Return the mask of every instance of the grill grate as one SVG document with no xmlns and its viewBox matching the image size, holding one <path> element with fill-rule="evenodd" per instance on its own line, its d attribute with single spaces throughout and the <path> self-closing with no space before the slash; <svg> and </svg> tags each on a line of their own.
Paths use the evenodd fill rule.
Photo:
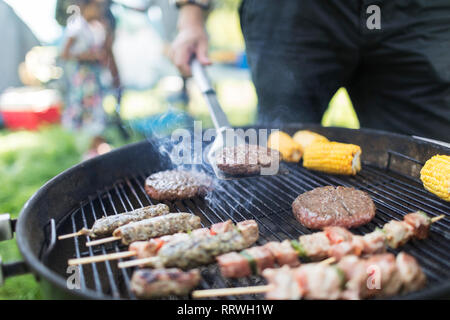
<svg viewBox="0 0 450 320">
<path fill-rule="evenodd" d="M 417 210 L 422 210 L 431 216 L 449 213 L 450 206 L 423 189 L 420 182 L 386 169 L 380 169 L 370 165 L 364 165 L 363 170 L 355 177 L 332 176 L 307 170 L 299 165 L 287 164 L 289 175 L 283 175 L 224 181 L 218 181 L 216 188 L 206 199 L 195 198 L 190 200 L 164 202 L 174 211 L 186 211 L 200 216 L 204 227 L 230 218 L 234 223 L 246 219 L 256 219 L 260 228 L 259 245 L 274 240 L 292 239 L 311 232 L 295 220 L 291 211 L 291 203 L 299 194 L 317 187 L 328 185 L 350 186 L 368 192 L 376 204 L 377 210 L 375 218 L 368 224 L 354 230 L 355 233 L 362 234 L 372 231 L 375 227 L 381 227 L 391 219 L 399 220 L 407 213 Z M 84 202 L 63 221 L 58 224 L 58 235 L 68 231 L 75 232 L 81 228 L 91 226 L 95 220 L 106 215 L 116 214 L 156 203 L 150 199 L 144 190 L 144 181 L 149 172 L 142 172 L 132 177 L 119 181 L 114 185 L 98 192 Z M 429 238 L 421 241 L 412 241 L 400 248 L 416 257 L 429 279 L 426 290 L 450 279 L 450 223 L 448 218 L 433 224 Z M 108 261 L 79 266 L 81 290 L 90 289 L 96 291 L 99 296 L 107 296 L 113 298 L 136 298 L 129 289 L 130 278 L 133 270 L 118 269 L 116 261 Z M 233 280 L 222 278 L 217 266 L 213 265 L 201 268 L 202 278 L 200 287 L 205 289 L 238 286 L 258 285 L 265 283 L 261 277 L 253 276 L 243 279 Z M 86 247 L 84 242 L 89 241 L 89 237 L 78 237 L 67 243 L 68 248 L 63 252 L 70 252 L 66 258 L 88 256 L 123 251 L 128 248 L 116 242 L 94 247 Z M 246 299 L 262 298 L 261 295 L 240 296 Z M 227 297 L 232 300 L 237 297 Z"/>
</svg>

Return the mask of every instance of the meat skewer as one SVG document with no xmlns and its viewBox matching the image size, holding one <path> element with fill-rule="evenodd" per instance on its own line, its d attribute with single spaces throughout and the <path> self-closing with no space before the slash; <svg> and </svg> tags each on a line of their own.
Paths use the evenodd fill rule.
<svg viewBox="0 0 450 320">
<path fill-rule="evenodd" d="M 365 259 L 352 255 L 344 257 L 337 265 L 328 265 L 321 263 L 309 263 L 293 269 L 287 265 L 277 269 L 266 269 L 263 274 L 269 284 L 262 286 L 236 288 L 230 288 L 193 291 L 192 296 L 196 298 L 223 296 L 235 294 L 251 294 L 265 292 L 267 299 L 354 299 L 391 296 L 397 294 L 403 294 L 417 290 L 423 287 L 426 282 L 426 277 L 415 259 L 411 256 L 402 252 L 396 257 L 390 253 L 378 254 Z"/>
<path fill-rule="evenodd" d="M 264 285 L 244 287 L 211 289 L 203 290 L 192 291 L 192 298 L 203 298 L 224 296 L 239 295 L 252 294 L 265 293 L 273 289 L 273 287 L 270 283 L 269 285 Z M 335 258 L 329 258 L 316 264 L 323 265 L 327 265 L 331 264 L 335 262 Z"/>
<path fill-rule="evenodd" d="M 185 295 L 192 291 L 193 288 L 197 286 L 201 278 L 199 270 L 195 269 L 187 271 L 183 271 L 175 268 L 169 269 L 139 269 L 134 272 L 130 284 L 131 290 L 138 298 L 145 299 L 149 299 L 158 297 L 162 297 L 170 295 Z"/>
<path fill-rule="evenodd" d="M 83 228 L 77 232 L 59 236 L 58 239 L 61 240 L 70 238 L 82 235 L 86 235 L 93 238 L 110 235 L 118 228 L 129 223 L 138 221 L 163 215 L 168 214 L 170 211 L 168 206 L 164 204 L 158 204 L 141 208 L 128 212 L 121 213 L 121 214 L 104 217 L 95 221 L 91 229 Z"/>
<path fill-rule="evenodd" d="M 192 268 L 214 262 L 214 258 L 219 255 L 228 252 L 241 250 L 250 246 L 256 242 L 259 236 L 258 224 L 252 220 L 247 220 L 242 222 L 237 223 L 236 227 L 227 232 L 214 235 L 207 235 L 201 238 L 191 238 L 184 241 L 179 241 L 171 242 L 161 247 L 156 256 L 142 259 L 139 259 L 118 263 L 119 268 L 124 268 L 142 265 L 148 267 L 158 268 L 167 267 L 174 267 L 184 269 Z"/>
<path fill-rule="evenodd" d="M 324 231 L 302 236 L 297 240 L 278 242 L 269 242 L 262 246 L 253 247 L 239 252 L 231 252 L 221 255 L 216 258 L 223 276 L 230 278 L 239 278 L 262 273 L 264 269 L 287 265 L 291 267 L 296 267 L 300 265 L 300 257 L 314 261 L 321 260 L 327 257 L 334 257 L 337 261 L 349 254 L 359 256 L 385 252 L 388 246 L 396 248 L 413 238 L 422 239 L 427 237 L 431 223 L 440 220 L 442 216 L 431 219 L 421 212 L 406 214 L 403 221 L 392 221 L 386 224 L 383 229 L 378 229 L 364 236 L 357 236 L 342 227 L 326 227 Z"/>
<path fill-rule="evenodd" d="M 163 236 L 158 238 L 153 238 L 147 241 L 138 241 L 134 242 L 129 245 L 129 251 L 119 252 L 102 255 L 93 256 L 74 259 L 70 259 L 68 262 L 69 265 L 79 265 L 118 259 L 130 257 L 136 257 L 139 259 L 155 256 L 162 246 L 163 246 L 170 242 L 187 240 L 192 237 L 196 237 L 199 238 L 208 235 L 212 235 L 227 232 L 231 230 L 235 227 L 231 220 L 228 221 L 217 223 L 210 226 L 210 228 L 204 228 L 196 229 L 189 233 L 177 233 L 170 235 Z"/>
<path fill-rule="evenodd" d="M 426 277 L 415 259 L 411 256 L 402 252 L 395 257 L 392 253 L 379 254 L 372 256 L 367 259 L 362 259 L 355 256 L 347 256 L 336 265 L 328 266 L 313 264 L 309 264 L 293 269 L 286 268 L 265 270 L 264 276 L 273 287 L 266 294 L 266 298 L 271 299 L 353 299 L 351 300 L 375 297 L 384 297 L 411 292 L 422 288 L 426 282 Z M 291 289 L 281 291 L 282 285 L 288 279 L 281 279 L 286 276 L 293 281 L 290 285 Z"/>
<path fill-rule="evenodd" d="M 173 234 L 179 232 L 187 232 L 201 227 L 201 221 L 199 217 L 189 213 L 179 212 L 181 213 L 170 213 L 165 215 L 126 224 L 114 230 L 112 237 L 105 238 L 94 241 L 88 242 L 87 241 L 86 246 L 91 246 L 118 240 L 122 240 L 123 244 L 127 245 L 135 241 L 144 240 L 165 235 Z"/>
</svg>

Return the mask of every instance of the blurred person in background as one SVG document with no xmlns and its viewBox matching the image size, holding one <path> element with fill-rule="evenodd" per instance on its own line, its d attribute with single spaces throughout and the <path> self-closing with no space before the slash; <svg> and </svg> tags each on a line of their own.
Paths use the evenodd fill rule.
<svg viewBox="0 0 450 320">
<path fill-rule="evenodd" d="M 101 0 L 78 0 L 73 3 L 78 7 L 72 7 L 73 11 L 69 18 L 65 32 L 61 56 L 66 61 L 65 70 L 69 85 L 67 92 L 66 103 L 62 121 L 64 126 L 73 130 L 80 130 L 92 138 L 92 142 L 88 151 L 83 158 L 87 159 L 108 152 L 110 148 L 103 136 L 107 123 L 107 116 L 103 108 L 103 93 L 106 83 L 112 84 L 116 88 L 120 88 L 120 80 L 112 49 L 114 37 L 114 23 L 110 16 L 106 15 L 106 2 Z M 105 73 L 108 69 L 109 73 Z"/>
<path fill-rule="evenodd" d="M 421 0 L 362 0 L 358 1 L 338 0 L 308 0 L 286 1 L 264 0 L 243 0 L 239 12 L 252 77 L 258 97 L 258 122 L 278 120 L 284 122 L 320 123 L 323 114 L 331 98 L 340 87 L 346 86 L 362 126 L 412 135 L 417 135 L 448 141 L 450 140 L 450 0 L 425 1 Z M 202 0 L 174 0 L 179 8 L 178 35 L 172 45 L 171 59 L 185 77 L 190 75 L 189 61 L 194 54 L 204 66 L 211 63 L 208 57 L 208 38 L 205 29 L 205 13 L 214 1 Z"/>
</svg>

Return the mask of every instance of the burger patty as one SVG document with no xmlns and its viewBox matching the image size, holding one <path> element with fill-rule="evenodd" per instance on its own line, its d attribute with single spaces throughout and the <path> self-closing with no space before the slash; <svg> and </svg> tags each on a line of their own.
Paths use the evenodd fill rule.
<svg viewBox="0 0 450 320">
<path fill-rule="evenodd" d="M 195 171 L 171 170 L 167 170 L 152 174 L 145 180 L 145 189 L 148 195 L 153 199 L 162 201 L 165 200 L 179 200 L 191 198 L 198 196 L 204 196 L 212 187 L 212 179 L 207 175 L 203 173 Z"/>
<path fill-rule="evenodd" d="M 367 223 L 374 218 L 376 208 L 372 200 L 368 194 L 362 191 L 353 188 L 340 186 L 336 187 L 332 186 L 326 186 L 313 189 L 298 196 L 293 202 L 292 207 L 295 218 L 302 224 L 311 229 L 320 229 L 329 226 L 339 226 L 347 228 L 356 227 Z"/>
<path fill-rule="evenodd" d="M 247 175 L 258 174 L 261 172 L 261 168 L 266 167 L 270 167 L 274 164 L 279 162 L 281 157 L 278 151 L 273 149 L 256 145 L 242 144 L 237 146 L 223 148 L 216 157 L 216 164 L 219 170 L 229 174 L 238 175 Z"/>
</svg>

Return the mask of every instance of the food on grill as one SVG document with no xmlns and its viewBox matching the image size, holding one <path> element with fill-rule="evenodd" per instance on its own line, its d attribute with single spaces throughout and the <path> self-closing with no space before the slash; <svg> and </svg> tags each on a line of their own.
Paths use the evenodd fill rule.
<svg viewBox="0 0 450 320">
<path fill-rule="evenodd" d="M 284 132 L 280 131 L 277 131 L 270 134 L 267 142 L 267 146 L 272 149 L 277 150 L 281 153 L 282 160 L 289 162 L 299 162 L 301 158 L 303 151 L 302 146 L 295 141 L 291 136 Z"/>
<path fill-rule="evenodd" d="M 231 220 L 218 223 L 211 225 L 209 229 L 205 228 L 196 229 L 189 233 L 177 233 L 156 238 L 153 238 L 147 241 L 138 241 L 132 242 L 129 246 L 129 251 L 124 251 L 101 255 L 79 258 L 69 260 L 68 265 L 78 265 L 119 259 L 123 258 L 134 257 L 142 259 L 155 256 L 162 246 L 166 245 L 168 243 L 179 241 L 185 241 L 192 238 L 201 238 L 207 236 L 231 231 L 235 227 Z"/>
<path fill-rule="evenodd" d="M 331 242 L 326 233 L 324 232 L 316 232 L 316 233 L 300 236 L 298 243 L 294 242 L 292 243 L 295 245 L 296 249 L 301 257 L 310 259 L 314 261 L 321 260 L 328 257 L 328 251 L 330 248 Z"/>
<path fill-rule="evenodd" d="M 413 227 L 407 223 L 400 221 L 395 221 L 393 220 L 386 224 L 383 229 L 386 234 L 386 239 L 390 247 L 395 248 L 403 245 L 412 237 L 413 231 Z"/>
<path fill-rule="evenodd" d="M 415 259 L 411 256 L 407 254 L 401 253 L 396 257 L 396 264 L 399 271 L 402 282 L 402 287 L 401 289 L 403 293 L 413 292 L 421 289 L 426 282 L 426 278 L 424 274 L 421 270 Z"/>
<path fill-rule="evenodd" d="M 84 228 L 76 233 L 65 235 L 60 236 L 59 239 L 65 239 L 73 236 L 82 235 L 87 235 L 94 238 L 98 237 L 103 236 L 111 235 L 115 229 L 128 223 L 159 216 L 164 215 L 169 213 L 169 207 L 164 204 L 158 204 L 137 209 L 130 212 L 121 213 L 117 215 L 107 216 L 97 220 L 95 222 L 91 229 Z"/>
<path fill-rule="evenodd" d="M 145 299 L 149 299 L 159 297 L 163 297 L 171 295 L 187 295 L 193 288 L 197 286 L 201 279 L 199 270 L 183 271 L 179 269 L 174 268 L 170 269 L 142 269 L 134 271 L 130 284 L 131 290 L 138 298 Z"/>
<path fill-rule="evenodd" d="M 135 222 L 133 222 L 118 228 L 113 232 L 113 236 L 120 238 L 125 245 L 127 245 L 135 241 L 144 240 L 165 235 L 173 234 L 179 232 L 187 232 L 201 227 L 201 221 L 199 217 L 188 213 L 171 213 L 166 215 Z"/>
<path fill-rule="evenodd" d="M 268 168 L 279 162 L 281 158 L 279 152 L 265 147 L 255 145 L 242 144 L 232 147 L 225 147 L 216 155 L 216 165 L 218 169 L 225 173 L 233 175 L 252 175 L 261 173 L 261 168 Z"/>
<path fill-rule="evenodd" d="M 171 170 L 167 170 L 152 174 L 145 180 L 145 189 L 148 195 L 152 198 L 160 201 L 167 200 L 171 201 L 174 200 L 179 200 L 191 198 L 198 196 L 204 196 L 212 187 L 213 180 L 207 175 L 201 172 L 195 171 Z"/>
<path fill-rule="evenodd" d="M 311 131 L 307 130 L 299 130 L 301 131 L 297 131 L 294 135 L 293 138 L 297 143 L 301 145 L 303 153 L 306 148 L 315 143 L 322 142 L 328 142 L 329 140 L 325 137 L 321 135 Z"/>
<path fill-rule="evenodd" d="M 427 238 L 431 224 L 433 223 L 433 219 L 429 218 L 425 213 L 421 211 L 419 211 L 412 213 L 408 214 L 403 217 L 404 222 L 412 226 L 413 230 L 413 237 L 420 240 Z"/>
<path fill-rule="evenodd" d="M 264 245 L 270 251 L 274 257 L 275 261 L 279 266 L 288 265 L 292 267 L 296 267 L 300 264 L 298 259 L 299 255 L 295 248 L 292 245 L 291 241 L 285 240 L 281 242 L 274 242 L 276 241 L 269 242 Z"/>
<path fill-rule="evenodd" d="M 328 256 L 334 257 L 338 259 L 345 255 L 352 254 L 368 254 L 379 253 L 385 251 L 387 246 L 395 249 L 405 244 L 412 239 L 425 239 L 428 235 L 429 230 L 432 223 L 444 217 L 441 216 L 430 219 L 424 212 L 418 211 L 404 215 L 403 221 L 391 221 L 385 224 L 383 229 L 377 229 L 363 236 L 358 236 L 354 235 L 346 241 L 338 242 L 331 242 L 331 246 L 328 249 Z M 324 229 L 330 239 L 334 238 L 329 234 L 339 232 L 337 227 Z"/>
<path fill-rule="evenodd" d="M 339 187 L 328 186 L 313 189 L 298 196 L 293 203 L 292 207 L 295 218 L 302 224 L 309 228 L 316 229 L 320 229 L 329 226 L 340 226 L 348 228 L 355 227 L 365 224 L 372 220 L 375 214 L 376 207 L 368 194 L 362 191 L 353 188 L 338 186 Z"/>
<path fill-rule="evenodd" d="M 136 252 L 136 257 L 139 259 L 155 256 L 162 246 L 171 243 L 178 241 L 185 241 L 191 238 L 198 238 L 204 237 L 208 235 L 214 235 L 231 231 L 235 227 L 231 221 L 231 220 L 214 224 L 209 228 L 194 229 L 191 233 L 177 233 L 172 235 L 168 235 L 158 238 L 154 238 L 147 241 L 138 241 L 131 243 L 128 250 Z"/>
<path fill-rule="evenodd" d="M 263 269 L 287 265 L 291 267 L 299 266 L 300 262 L 299 258 L 315 261 L 322 260 L 329 257 L 337 261 L 348 255 L 358 256 L 385 253 L 387 246 L 397 248 L 413 238 L 422 239 L 427 237 L 432 220 L 421 212 L 406 214 L 403 221 L 392 221 L 386 224 L 383 229 L 378 229 L 363 236 L 354 235 L 349 231 L 341 227 L 327 227 L 323 231 L 300 236 L 298 240 L 285 240 L 281 242 L 270 242 L 262 246 L 253 247 L 240 252 L 231 252 L 221 255 L 216 258 L 223 277 L 237 278 L 260 274 Z"/>
<path fill-rule="evenodd" d="M 120 227 L 129 223 L 134 222 L 167 214 L 169 213 L 169 207 L 164 204 L 158 204 L 134 210 L 135 211 L 120 214 L 116 215 L 109 216 L 96 220 L 91 230 L 87 230 L 89 236 L 94 237 L 104 236 L 112 234 L 114 230 Z"/>
<path fill-rule="evenodd" d="M 261 274 L 263 270 L 274 267 L 275 263 L 281 266 L 284 265 L 288 265 L 294 267 L 300 265 L 298 255 L 288 240 L 281 242 L 270 242 L 262 246 L 257 246 L 238 252 L 229 252 L 216 257 L 222 276 L 229 278 L 239 278 L 248 276 Z"/>
<path fill-rule="evenodd" d="M 138 265 L 142 265 L 156 268 L 169 267 L 175 267 L 183 269 L 188 269 L 213 262 L 215 257 L 228 252 L 242 250 L 250 246 L 256 242 L 259 236 L 258 226 L 254 220 L 247 220 L 242 222 L 237 223 L 236 228 L 224 233 L 213 235 L 209 235 L 199 238 L 192 238 L 182 241 L 171 242 L 161 247 L 156 256 L 144 259 L 135 260 L 123 263 L 119 263 L 120 268 Z"/>
<path fill-rule="evenodd" d="M 421 170 L 420 177 L 423 183 L 425 189 L 441 198 L 446 201 L 450 201 L 450 156 L 444 155 L 436 155 L 427 161 Z"/>
<path fill-rule="evenodd" d="M 266 269 L 263 273 L 271 288 L 266 294 L 266 299 L 361 299 L 373 297 L 384 297 L 402 293 L 407 293 L 422 288 L 426 282 L 426 278 L 416 260 L 411 256 L 405 253 L 401 253 L 396 257 L 390 253 L 373 255 L 366 260 L 355 256 L 347 256 L 336 265 L 328 265 L 317 263 L 309 263 L 296 268 L 283 267 L 278 269 Z"/>
<path fill-rule="evenodd" d="M 325 173 L 347 175 L 354 175 L 361 170 L 361 165 L 360 156 L 362 151 L 360 147 L 356 145 L 336 142 L 318 142 L 312 144 L 304 150 L 303 159 L 303 166 L 308 169 L 325 172 Z"/>
</svg>

